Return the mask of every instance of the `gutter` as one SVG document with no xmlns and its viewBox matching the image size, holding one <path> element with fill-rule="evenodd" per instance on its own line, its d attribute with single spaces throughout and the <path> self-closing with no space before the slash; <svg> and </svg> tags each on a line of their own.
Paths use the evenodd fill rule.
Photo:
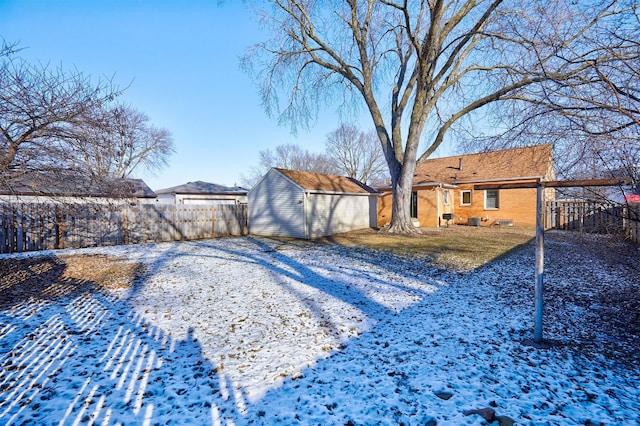
<svg viewBox="0 0 640 426">
<path fill-rule="evenodd" d="M 374 193 L 366 192 L 350 192 L 332 191 L 310 190 L 304 190 L 305 195 L 306 194 L 314 194 L 337 195 L 343 195 L 366 196 L 379 196 L 383 194 L 379 192 L 372 192 Z"/>
<path fill-rule="evenodd" d="M 434 182 L 436 181 L 432 182 L 422 183 L 416 184 L 412 184 L 412 188 L 438 187 L 440 187 L 448 189 L 455 189 L 459 187 L 456 184 L 440 182 Z M 379 188 L 379 189 L 383 191 L 391 191 L 393 187 L 389 186 L 385 186 L 387 187 Z M 376 194 L 384 194 L 380 192 L 379 192 Z"/>
<path fill-rule="evenodd" d="M 499 182 L 525 180 L 529 180 L 542 181 L 545 176 L 528 176 L 524 177 L 501 178 L 485 179 L 470 180 L 462 181 L 453 181 L 457 184 L 475 183 L 486 182 Z"/>
</svg>

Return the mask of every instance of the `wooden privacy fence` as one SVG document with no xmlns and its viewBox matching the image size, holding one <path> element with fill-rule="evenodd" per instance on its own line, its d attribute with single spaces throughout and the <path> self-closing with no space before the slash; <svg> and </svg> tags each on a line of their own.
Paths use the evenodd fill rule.
<svg viewBox="0 0 640 426">
<path fill-rule="evenodd" d="M 640 245 L 640 203 L 636 203 L 632 204 L 629 204 L 628 209 L 627 219 L 625 221 L 624 226 L 627 237 L 631 240 Z"/>
<path fill-rule="evenodd" d="M 0 253 L 6 253 L 52 249 L 73 248 L 169 241 L 204 239 L 232 235 L 242 235 L 247 233 L 247 205 L 218 205 L 214 206 L 196 205 L 147 205 L 131 206 L 96 204 L 48 204 L 0 203 Z"/>
<path fill-rule="evenodd" d="M 547 201 L 545 215 L 545 229 L 576 230 L 589 233 L 621 233 L 634 242 L 640 245 L 640 204 L 620 204 L 608 202 L 588 201 L 571 201 L 561 200 L 559 201 Z"/>
</svg>

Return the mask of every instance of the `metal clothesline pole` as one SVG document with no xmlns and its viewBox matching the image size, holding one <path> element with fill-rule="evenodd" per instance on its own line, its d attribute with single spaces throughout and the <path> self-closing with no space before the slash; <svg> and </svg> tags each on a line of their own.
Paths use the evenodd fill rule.
<svg viewBox="0 0 640 426">
<path fill-rule="evenodd" d="M 545 209 L 544 200 L 544 188 L 575 187 L 599 186 L 629 185 L 632 178 L 622 178 L 620 179 L 591 179 L 559 181 L 538 181 L 503 183 L 496 183 L 478 184 L 474 185 L 474 190 L 511 189 L 536 188 L 536 247 L 534 303 L 535 318 L 534 319 L 534 342 L 538 344 L 543 343 L 543 317 L 544 257 L 544 213 Z"/>
<path fill-rule="evenodd" d="M 535 300 L 534 304 L 535 310 L 534 342 L 538 343 L 542 343 L 543 339 L 543 300 L 544 278 L 544 187 L 539 181 L 536 187 L 536 252 L 535 275 Z"/>
</svg>

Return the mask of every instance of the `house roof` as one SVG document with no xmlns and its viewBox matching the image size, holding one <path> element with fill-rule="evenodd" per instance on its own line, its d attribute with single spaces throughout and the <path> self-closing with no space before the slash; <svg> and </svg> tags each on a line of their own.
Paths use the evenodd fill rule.
<svg viewBox="0 0 640 426">
<path fill-rule="evenodd" d="M 446 157 L 425 160 L 417 165 L 413 185 L 427 184 L 437 182 L 456 184 L 456 183 L 507 180 L 540 178 L 553 179 L 553 169 L 552 148 L 549 144 L 528 147 Z"/>
<path fill-rule="evenodd" d="M 352 178 L 335 175 L 329 175 L 310 172 L 283 169 L 279 168 L 273 168 L 297 184 L 305 190 L 311 191 L 337 193 L 368 194 L 376 194 L 376 190 Z"/>
<path fill-rule="evenodd" d="M 53 196 L 76 197 L 99 197 L 116 198 L 120 197 L 155 198 L 157 194 L 141 179 L 90 178 L 86 176 L 68 172 L 58 172 L 33 172 L 0 180 L 0 195 L 29 196 Z"/>
<path fill-rule="evenodd" d="M 188 194 L 209 195 L 214 194 L 237 195 L 245 195 L 248 191 L 247 189 L 240 187 L 230 187 L 202 181 L 198 181 L 194 182 L 189 182 L 185 184 L 163 189 L 157 190 L 154 192 L 159 195 L 164 194 Z"/>
</svg>

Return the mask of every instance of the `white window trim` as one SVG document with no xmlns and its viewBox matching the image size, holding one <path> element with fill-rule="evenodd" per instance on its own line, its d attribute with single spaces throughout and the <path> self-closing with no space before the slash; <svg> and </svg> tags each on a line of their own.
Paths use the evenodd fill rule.
<svg viewBox="0 0 640 426">
<path fill-rule="evenodd" d="M 484 193 L 484 208 L 485 210 L 489 210 L 496 211 L 500 209 L 500 191 L 496 189 L 490 191 L 496 191 L 497 193 L 497 201 L 498 207 L 487 207 L 487 194 L 489 190 L 485 190 Z"/>
<path fill-rule="evenodd" d="M 444 189 L 443 192 L 443 202 L 446 206 L 450 205 L 450 197 L 451 195 L 449 189 Z"/>
<path fill-rule="evenodd" d="M 463 206 L 468 206 L 472 205 L 472 191 L 470 190 L 461 190 L 460 193 L 460 205 Z M 464 193 L 468 193 L 470 194 L 469 198 L 470 202 L 468 203 L 464 203 Z"/>
</svg>

